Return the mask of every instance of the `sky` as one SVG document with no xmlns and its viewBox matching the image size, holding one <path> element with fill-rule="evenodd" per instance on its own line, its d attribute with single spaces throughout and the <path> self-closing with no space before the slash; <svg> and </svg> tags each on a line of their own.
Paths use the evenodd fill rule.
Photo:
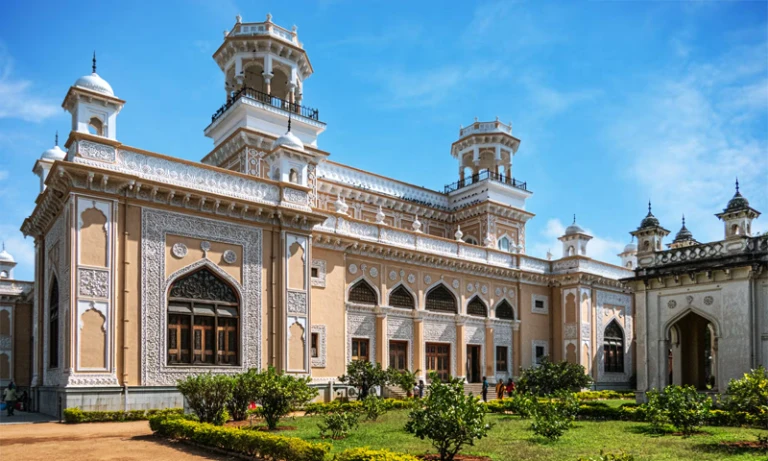
<svg viewBox="0 0 768 461">
<path fill-rule="evenodd" d="M 211 56 L 239 13 L 245 22 L 261 22 L 270 11 L 276 24 L 289 28 L 294 25 L 316 72 L 305 82 L 303 104 L 317 109 L 327 128 L 317 143 L 334 161 L 437 190 L 457 180 L 457 163 L 449 154 L 461 126 L 498 117 L 511 125 L 521 144 L 514 161 L 513 175 L 535 193 L 525 207 L 536 216 L 526 224 L 527 253 L 533 256 L 562 255 L 558 238 L 576 213 L 578 223 L 593 235 L 588 255 L 618 265 L 620 252 L 645 215 L 649 198 L 662 225 L 676 234 L 683 214 L 697 241 L 722 240 L 724 226 L 714 217 L 733 195 L 735 177 L 753 207 L 767 213 L 753 223 L 753 231 L 768 231 L 768 1 L 557 1 L 423 2 L 322 0 L 317 2 L 209 0 L 116 2 L 8 0 L 0 5 L 0 238 L 17 260 L 16 279 L 32 279 L 34 244 L 18 230 L 32 210 L 40 186 L 31 169 L 41 153 L 52 146 L 56 130 L 65 141 L 72 122 L 60 104 L 74 80 L 90 72 L 92 51 L 98 52 L 98 73 L 111 84 L 117 96 L 127 101 L 117 120 L 117 138 L 124 144 L 197 162 L 212 149 L 212 141 L 202 134 L 212 115 L 224 102 L 223 76 Z"/>
</svg>

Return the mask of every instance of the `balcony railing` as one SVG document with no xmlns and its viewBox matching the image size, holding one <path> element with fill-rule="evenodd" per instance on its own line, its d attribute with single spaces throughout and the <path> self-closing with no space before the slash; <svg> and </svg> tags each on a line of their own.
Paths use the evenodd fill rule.
<svg viewBox="0 0 768 461">
<path fill-rule="evenodd" d="M 446 185 L 444 188 L 444 193 L 449 193 L 471 185 L 488 179 L 506 184 L 521 190 L 528 191 L 527 186 L 527 182 L 523 182 L 515 179 L 513 177 L 495 173 L 488 170 L 485 170 L 477 174 L 451 184 Z"/>
<path fill-rule="evenodd" d="M 493 122 L 476 122 L 466 127 L 460 129 L 460 137 L 462 138 L 467 135 L 481 133 L 504 133 L 512 135 L 512 128 L 511 124 L 508 125 L 498 121 Z"/>
<path fill-rule="evenodd" d="M 224 114 L 235 102 L 241 98 L 245 98 L 257 101 L 267 105 L 281 109 L 287 112 L 290 112 L 312 120 L 319 121 L 319 110 L 299 105 L 257 90 L 245 87 L 238 91 L 232 93 L 227 103 L 221 106 L 212 116 L 212 123 Z"/>
</svg>

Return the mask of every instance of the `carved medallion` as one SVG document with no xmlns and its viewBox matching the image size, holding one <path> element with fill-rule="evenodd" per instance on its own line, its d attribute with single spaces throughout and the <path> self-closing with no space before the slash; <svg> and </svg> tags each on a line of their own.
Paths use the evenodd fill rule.
<svg viewBox="0 0 768 461">
<path fill-rule="evenodd" d="M 200 247 L 204 252 L 208 252 L 210 250 L 211 246 L 210 242 L 206 241 L 202 241 L 204 242 L 201 242 Z"/>
<path fill-rule="evenodd" d="M 711 296 L 706 296 L 703 301 L 705 305 L 709 306 L 713 304 L 714 300 L 715 299 Z"/>
<path fill-rule="evenodd" d="M 378 275 L 378 269 L 374 267 L 373 267 L 371 268 L 370 268 L 369 272 L 371 276 L 372 277 L 376 278 Z"/>
<path fill-rule="evenodd" d="M 432 281 L 431 276 L 427 275 L 424 278 L 424 280 L 425 284 L 430 285 Z"/>
<path fill-rule="evenodd" d="M 182 243 L 175 243 L 172 247 L 172 253 L 175 257 L 180 259 L 186 256 L 188 251 L 188 249 L 186 245 Z"/>
<path fill-rule="evenodd" d="M 460 285 L 460 283 L 458 279 L 454 279 L 452 283 L 453 288 L 455 289 L 459 289 Z"/>
<path fill-rule="evenodd" d="M 397 279 L 397 275 L 396 271 L 392 270 L 389 274 L 389 278 L 391 281 L 395 281 Z"/>
<path fill-rule="evenodd" d="M 693 303 L 694 297 L 692 295 L 688 295 L 687 297 L 686 295 L 686 300 L 689 305 Z"/>
<path fill-rule="evenodd" d="M 675 300 L 671 300 L 667 303 L 668 307 L 668 308 L 672 309 L 676 307 L 677 304 Z"/>
<path fill-rule="evenodd" d="M 487 294 L 488 292 L 488 287 L 485 285 L 484 284 L 481 288 L 482 295 L 483 294 Z"/>
<path fill-rule="evenodd" d="M 237 260 L 237 256 L 235 252 L 231 250 L 226 250 L 223 254 L 223 258 L 226 263 L 231 264 L 235 263 Z"/>
<path fill-rule="evenodd" d="M 355 274 L 358 272 L 358 268 L 356 264 L 350 264 L 348 269 L 350 273 L 354 275 Z"/>
<path fill-rule="evenodd" d="M 471 283 L 470 282 L 467 286 L 467 291 L 472 292 L 474 291 L 474 285 Z"/>
<path fill-rule="evenodd" d="M 408 283 L 412 284 L 415 283 L 415 275 L 413 274 L 409 274 L 407 278 Z"/>
<path fill-rule="evenodd" d="M 495 291 L 495 295 L 497 296 L 501 296 L 502 292 L 501 288 L 499 288 L 497 287 Z"/>
</svg>

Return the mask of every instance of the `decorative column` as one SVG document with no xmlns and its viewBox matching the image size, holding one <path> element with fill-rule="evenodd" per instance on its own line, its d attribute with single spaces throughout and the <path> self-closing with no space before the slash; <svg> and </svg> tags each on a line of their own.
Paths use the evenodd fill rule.
<svg viewBox="0 0 768 461">
<path fill-rule="evenodd" d="M 264 92 L 271 95 L 271 79 L 273 75 L 270 71 L 270 73 L 266 72 L 262 72 L 262 75 L 264 79 Z"/>
<path fill-rule="evenodd" d="M 456 325 L 456 345 L 457 362 L 456 377 L 464 379 L 466 378 L 466 356 L 465 333 L 464 319 L 457 314 L 455 321 Z"/>
<path fill-rule="evenodd" d="M 505 166 L 505 170 L 506 182 L 511 185 L 512 180 L 511 163 L 511 159 Z"/>
<path fill-rule="evenodd" d="M 387 329 L 387 316 L 386 312 L 383 312 L 377 307 L 376 316 L 376 336 L 377 340 L 376 355 L 376 360 L 384 369 L 388 369 L 388 352 Z"/>
<path fill-rule="evenodd" d="M 419 379 L 426 379 L 426 369 L 424 353 L 423 319 L 418 311 L 414 311 L 413 324 L 413 348 L 414 366 L 415 370 L 420 370 L 420 374 Z"/>
<path fill-rule="evenodd" d="M 512 334 L 512 342 L 514 345 L 513 355 L 514 357 L 512 365 L 511 374 L 514 377 L 518 377 L 520 368 L 522 365 L 521 359 L 522 355 L 521 352 L 522 338 L 519 332 L 520 324 L 520 320 L 515 320 L 512 326 L 513 333 Z"/>
<path fill-rule="evenodd" d="M 235 75 L 237 86 L 236 90 L 243 88 L 244 78 L 243 67 L 242 56 L 237 56 L 235 63 Z"/>
<path fill-rule="evenodd" d="M 484 374 L 492 385 L 496 383 L 495 374 L 495 354 L 494 331 L 493 325 L 491 319 L 487 318 L 485 321 L 485 368 Z"/>
</svg>

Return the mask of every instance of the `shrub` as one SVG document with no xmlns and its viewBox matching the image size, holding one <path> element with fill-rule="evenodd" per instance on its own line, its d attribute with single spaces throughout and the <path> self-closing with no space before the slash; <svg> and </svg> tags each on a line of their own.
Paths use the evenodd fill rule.
<svg viewBox="0 0 768 461">
<path fill-rule="evenodd" d="M 517 384 L 517 389 L 524 393 L 530 393 L 540 396 L 544 396 L 551 395 L 559 391 L 564 391 L 577 392 L 581 389 L 589 386 L 592 382 L 591 376 L 587 375 L 583 366 L 566 362 L 554 363 L 545 358 L 539 366 L 529 368 L 524 370 Z"/>
<path fill-rule="evenodd" d="M 362 400 L 370 394 L 371 389 L 377 386 L 382 387 L 386 385 L 390 380 L 390 375 L 382 368 L 380 363 L 374 364 L 366 360 L 355 360 L 347 364 L 347 373 L 339 378 L 339 382 L 347 384 L 354 387 L 359 391 L 358 400 Z"/>
<path fill-rule="evenodd" d="M 309 387 L 310 377 L 300 378 L 280 373 L 270 366 L 267 370 L 253 375 L 253 400 L 261 406 L 261 414 L 264 418 L 270 431 L 276 429 L 280 419 L 290 413 L 292 408 L 305 405 L 317 395 L 317 390 Z"/>
<path fill-rule="evenodd" d="M 702 424 L 709 413 L 711 402 L 710 398 L 699 393 L 694 386 L 682 386 L 670 385 L 660 392 L 655 390 L 648 392 L 649 400 L 646 409 L 646 417 L 654 431 L 662 431 L 663 424 L 668 421 L 686 436 L 692 434 L 698 426 Z"/>
<path fill-rule="evenodd" d="M 553 441 L 559 439 L 571 425 L 579 409 L 578 402 L 573 393 L 561 392 L 556 398 L 543 401 L 536 401 L 534 416 L 534 420 L 531 427 L 535 434 L 542 436 Z"/>
<path fill-rule="evenodd" d="M 634 461 L 635 459 L 633 455 L 622 452 L 618 454 L 610 453 L 605 453 L 601 450 L 600 455 L 587 458 L 580 457 L 578 461 Z"/>
<path fill-rule="evenodd" d="M 579 400 L 598 400 L 621 399 L 634 399 L 635 395 L 633 391 L 621 391 L 621 392 L 610 390 L 601 390 L 599 391 L 582 391 L 577 393 L 576 396 Z"/>
<path fill-rule="evenodd" d="M 216 375 L 209 373 L 200 373 L 202 374 L 193 375 L 177 382 L 177 388 L 186 399 L 189 406 L 202 422 L 212 423 L 221 422 L 227 402 L 229 401 L 232 394 L 233 381 L 231 377 L 226 375 Z"/>
<path fill-rule="evenodd" d="M 427 397 L 420 401 L 421 405 L 410 412 L 405 430 L 421 439 L 429 439 L 432 444 L 439 452 L 441 461 L 451 461 L 464 445 L 473 445 L 475 440 L 487 436 L 490 427 L 485 421 L 486 407 L 478 398 L 464 394 L 463 379 L 452 379 L 445 383 L 440 382 L 437 373 L 431 373 Z"/>
<path fill-rule="evenodd" d="M 150 427 L 157 435 L 176 439 L 187 440 L 201 445 L 233 452 L 251 457 L 267 458 L 276 461 L 323 461 L 330 450 L 329 444 L 308 442 L 294 437 L 288 437 L 251 430 L 229 427 L 220 427 L 209 424 L 189 421 L 179 417 L 165 417 L 155 416 L 150 419 Z"/>
<path fill-rule="evenodd" d="M 362 410 L 365 415 L 367 420 L 376 421 L 378 417 L 384 415 L 388 410 L 386 402 L 382 399 L 374 395 L 368 395 L 362 402 Z"/>
<path fill-rule="evenodd" d="M 256 382 L 256 376 L 258 372 L 252 369 L 246 372 L 237 374 L 233 378 L 233 383 L 232 396 L 227 404 L 227 409 L 229 413 L 235 421 L 240 421 L 245 420 L 248 416 L 248 408 L 250 403 L 255 400 Z"/>
<path fill-rule="evenodd" d="M 180 408 L 116 411 L 84 411 L 76 407 L 64 409 L 64 417 L 65 423 L 70 424 L 98 422 L 117 422 L 130 421 L 147 420 L 156 415 L 165 417 L 171 415 L 182 415 L 184 410 Z"/>
<path fill-rule="evenodd" d="M 418 379 L 419 370 L 412 372 L 408 370 L 398 370 L 390 367 L 387 371 L 389 384 L 399 387 L 402 391 L 406 393 L 407 397 L 412 397 L 414 385 Z"/>
<path fill-rule="evenodd" d="M 768 372 L 764 367 L 760 367 L 744 374 L 743 378 L 737 380 L 733 379 L 729 382 L 726 393 L 727 395 L 726 408 L 733 412 L 744 412 L 756 415 L 760 414 L 762 407 L 768 407 Z"/>
<path fill-rule="evenodd" d="M 509 410 L 518 415 L 523 419 L 529 419 L 535 410 L 536 403 L 536 399 L 533 395 L 516 391 L 509 399 L 505 399 L 504 402 L 509 402 L 506 406 Z"/>
<path fill-rule="evenodd" d="M 352 448 L 344 451 L 334 457 L 334 461 L 419 461 L 419 459 L 411 455 L 397 453 L 386 450 L 373 450 L 366 448 Z"/>
<path fill-rule="evenodd" d="M 329 437 L 333 439 L 340 439 L 344 438 L 354 429 L 358 426 L 359 413 L 356 411 L 336 411 L 323 414 L 323 422 L 318 424 L 320 431 L 320 436 L 323 438 Z"/>
</svg>

